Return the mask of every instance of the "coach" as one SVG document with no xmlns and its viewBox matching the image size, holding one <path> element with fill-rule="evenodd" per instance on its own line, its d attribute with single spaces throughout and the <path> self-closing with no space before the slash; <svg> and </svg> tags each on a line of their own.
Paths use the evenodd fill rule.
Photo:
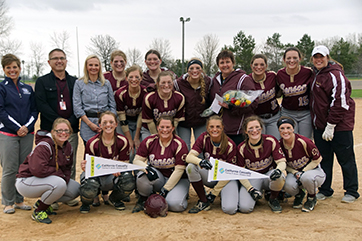
<svg viewBox="0 0 362 241">
<path fill-rule="evenodd" d="M 73 164 L 71 172 L 71 179 L 75 180 L 76 168 L 76 160 L 78 144 L 79 119 L 74 116 L 72 98 L 74 85 L 77 78 L 69 75 L 65 70 L 67 65 L 66 53 L 62 50 L 57 48 L 50 51 L 48 63 L 51 68 L 51 72 L 38 78 L 35 85 L 36 104 L 40 113 L 40 127 L 42 130 L 51 131 L 54 120 L 60 117 L 67 119 L 71 124 L 74 133 L 70 136 L 69 141 L 73 149 Z M 78 201 L 74 200 L 67 202 L 68 205 L 73 206 L 78 204 Z"/>
</svg>

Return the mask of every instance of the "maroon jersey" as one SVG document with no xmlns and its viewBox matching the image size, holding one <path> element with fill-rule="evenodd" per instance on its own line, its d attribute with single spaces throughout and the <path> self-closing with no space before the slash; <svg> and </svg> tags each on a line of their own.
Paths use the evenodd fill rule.
<svg viewBox="0 0 362 241">
<path fill-rule="evenodd" d="M 177 91 L 173 91 L 169 99 L 163 99 L 159 96 L 158 91 L 154 92 L 148 93 L 145 97 L 142 107 L 142 122 L 146 124 L 143 124 L 144 127 L 147 128 L 147 123 L 149 123 L 153 121 L 156 123 L 161 116 L 169 116 L 173 117 L 176 122 L 184 121 L 185 110 L 184 109 L 185 99 L 183 95 Z"/>
<path fill-rule="evenodd" d="M 294 75 L 289 75 L 286 70 L 286 68 L 280 69 L 277 74 L 277 81 L 281 90 L 283 94 L 282 107 L 289 110 L 309 110 L 309 105 L 310 83 L 310 78 L 312 74 L 312 70 L 309 68 L 300 65 L 300 69 L 298 73 Z"/>
<path fill-rule="evenodd" d="M 208 92 L 210 84 L 210 79 L 208 76 L 204 76 L 205 87 L 205 101 L 203 104 L 201 103 L 203 99 L 200 94 L 201 90 L 201 86 L 196 89 L 195 90 L 187 80 L 189 74 L 186 74 L 174 81 L 174 85 L 175 89 L 184 95 L 185 99 L 185 120 L 178 125 L 189 128 L 194 127 L 201 126 L 206 124 L 206 118 L 200 117 L 200 114 L 210 105 L 208 97 Z"/>
<path fill-rule="evenodd" d="M 143 76 L 142 78 L 141 85 L 145 86 L 147 91 L 150 92 L 155 91 L 156 89 L 156 83 L 154 79 L 149 75 L 149 70 L 143 72 Z M 177 78 L 176 74 L 164 67 L 160 67 L 161 71 L 169 71 L 173 73 L 173 79 L 175 79 Z"/>
<path fill-rule="evenodd" d="M 115 99 L 117 108 L 117 111 L 118 115 L 126 116 L 126 119 L 129 120 L 137 121 L 138 115 L 141 113 L 142 109 L 142 105 L 144 97 L 147 93 L 144 86 L 140 86 L 140 91 L 136 94 L 133 96 L 131 96 L 129 90 L 128 92 L 129 87 L 127 83 L 127 85 L 122 87 L 116 91 L 115 95 Z"/>
<path fill-rule="evenodd" d="M 129 146 L 128 141 L 126 137 L 120 134 L 117 134 L 117 137 L 116 142 L 111 145 L 105 145 L 101 139 L 101 138 L 100 134 L 98 134 L 93 137 L 87 142 L 85 150 L 85 154 L 116 160 L 127 162 L 129 162 Z"/>
<path fill-rule="evenodd" d="M 205 158 L 208 159 L 211 157 L 220 160 L 234 164 L 236 164 L 236 145 L 229 137 L 228 140 L 228 146 L 224 154 L 219 154 L 220 150 L 220 146 L 215 146 L 212 142 L 210 136 L 207 132 L 204 132 L 197 138 L 192 148 L 192 150 L 196 151 L 198 154 L 203 153 Z"/>
<path fill-rule="evenodd" d="M 113 90 L 113 94 L 114 93 L 120 88 L 123 86 L 127 85 L 128 82 L 125 80 L 116 80 L 113 75 L 112 71 L 111 71 L 104 73 L 104 75 L 105 79 L 109 80 L 109 81 L 111 84 Z"/>
<path fill-rule="evenodd" d="M 319 160 L 317 159 L 321 158 L 319 151 L 314 143 L 308 138 L 298 134 L 295 134 L 295 138 L 293 146 L 291 148 L 287 148 L 284 144 L 283 139 L 280 139 L 280 145 L 285 155 L 287 161 L 287 165 L 292 168 L 298 171 L 302 171 L 304 167 L 314 160 Z"/>
<path fill-rule="evenodd" d="M 174 135 L 167 146 L 163 146 L 157 134 L 155 134 L 148 137 L 141 142 L 140 146 L 137 151 L 137 155 L 148 159 L 148 164 L 157 169 L 166 177 L 170 177 L 176 165 L 186 166 L 186 157 L 188 153 L 188 149 L 185 142 L 180 138 L 176 135 Z"/>
<path fill-rule="evenodd" d="M 253 78 L 253 74 L 249 74 L 249 75 L 254 81 L 255 89 L 258 90 L 263 90 L 263 93 L 259 95 L 258 100 L 258 105 L 256 109 L 254 111 L 256 115 L 272 114 L 274 115 L 278 112 L 280 108 L 278 102 L 276 98 L 276 94 L 279 90 L 279 86 L 277 85 L 276 78 L 276 73 L 272 71 L 267 71 L 265 75 L 264 79 L 260 81 L 255 81 Z"/>
<path fill-rule="evenodd" d="M 250 145 L 244 140 L 238 147 L 237 156 L 237 161 L 239 166 L 258 172 L 263 174 L 268 172 L 270 170 L 275 169 L 278 162 L 285 161 L 285 157 L 283 152 L 278 141 L 274 136 L 262 134 L 262 141 L 260 145 L 255 147 Z"/>
</svg>

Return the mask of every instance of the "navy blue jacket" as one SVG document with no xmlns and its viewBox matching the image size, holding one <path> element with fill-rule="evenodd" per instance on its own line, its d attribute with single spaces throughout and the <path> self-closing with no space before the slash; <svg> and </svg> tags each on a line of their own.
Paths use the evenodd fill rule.
<svg viewBox="0 0 362 241">
<path fill-rule="evenodd" d="M 18 89 L 12 79 L 5 77 L 5 80 L 0 83 L 0 131 L 1 131 L 17 135 L 16 134 L 20 127 L 24 125 L 28 128 L 29 133 L 33 132 L 35 123 L 38 117 L 38 112 L 36 106 L 35 95 L 33 90 L 31 86 L 23 83 L 18 80 Z"/>
</svg>

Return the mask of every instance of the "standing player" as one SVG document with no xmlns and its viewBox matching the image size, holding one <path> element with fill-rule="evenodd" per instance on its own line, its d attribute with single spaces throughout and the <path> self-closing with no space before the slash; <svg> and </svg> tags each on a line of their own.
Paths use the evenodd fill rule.
<svg viewBox="0 0 362 241">
<path fill-rule="evenodd" d="M 301 135 L 294 133 L 294 129 L 295 123 L 293 119 L 289 117 L 282 117 L 278 120 L 277 125 L 281 136 L 280 145 L 285 155 L 287 161 L 287 165 L 286 169 L 287 173 L 286 181 L 284 188 L 287 193 L 295 197 L 293 205 L 293 208 L 301 208 L 305 212 L 309 212 L 313 210 L 317 202 L 316 193 L 317 188 L 321 186 L 325 179 L 325 174 L 319 164 L 323 160 L 318 150 L 314 143 L 309 139 Z M 308 193 L 307 201 L 304 204 L 302 208 L 302 204 L 305 194 L 304 188 Z"/>
<path fill-rule="evenodd" d="M 257 200 L 261 198 L 261 190 L 271 190 L 270 198 L 269 198 L 268 203 L 271 209 L 275 213 L 280 213 L 282 209 L 277 198 L 280 191 L 282 189 L 285 182 L 285 177 L 283 173 L 286 167 L 286 162 L 284 154 L 277 139 L 273 136 L 262 134 L 262 120 L 257 116 L 250 116 L 243 122 L 243 129 L 247 137 L 245 141 L 239 145 L 237 150 L 238 165 L 245 168 L 267 175 L 268 179 L 249 179 L 240 180 L 242 187 L 240 188 L 239 199 L 239 210 L 243 213 L 248 213 L 252 212 Z"/>
<path fill-rule="evenodd" d="M 206 119 L 199 116 L 210 104 L 208 98 L 208 93 L 210 82 L 210 78 L 204 74 L 203 69 L 203 63 L 197 58 L 190 60 L 187 66 L 187 73 L 185 74 L 174 82 L 175 89 L 185 96 L 185 121 L 181 122 L 178 126 L 178 134 L 187 144 L 189 151 L 191 146 L 191 131 L 193 131 L 194 137 L 196 139 L 204 132 L 206 131 L 205 125 Z"/>
<path fill-rule="evenodd" d="M 142 71 L 140 67 L 136 65 L 133 65 L 126 70 L 126 79 L 128 83 L 123 87 L 116 91 L 115 95 L 115 99 L 117 108 L 118 119 L 119 119 L 123 134 L 127 137 L 130 145 L 130 160 L 132 163 L 134 155 L 133 153 L 137 150 L 140 144 L 140 133 L 142 122 L 142 105 L 144 97 L 147 93 L 144 87 L 139 84 L 142 78 Z"/>
<path fill-rule="evenodd" d="M 283 94 L 281 114 L 283 116 L 288 116 L 294 119 L 296 123 L 295 132 L 300 134 L 310 139 L 312 138 L 312 128 L 309 97 L 310 91 L 310 78 L 312 73 L 311 69 L 300 65 L 299 63 L 302 57 L 298 48 L 294 47 L 291 47 L 286 49 L 283 56 L 283 60 L 286 66 L 285 68 L 279 70 L 277 74 L 277 81 Z"/>
<path fill-rule="evenodd" d="M 312 60 L 314 67 L 313 79 L 311 91 L 312 107 L 312 115 L 314 131 L 315 143 L 321 153 L 322 159 L 321 166 L 326 174 L 326 180 L 320 188 L 316 198 L 322 200 L 333 195 L 334 191 L 331 187 L 333 172 L 334 153 L 342 169 L 343 179 L 343 187 L 346 191 L 341 201 L 345 203 L 352 203 L 359 197 L 358 188 L 358 175 L 354 151 L 353 134 L 355 111 L 355 103 L 351 96 L 351 84 L 344 74 L 340 65 L 336 63 L 330 58 L 328 49 L 324 46 L 318 46 L 313 49 L 312 56 Z"/>
<path fill-rule="evenodd" d="M 144 169 L 138 172 L 136 180 L 137 184 L 137 188 L 140 196 L 138 201 L 132 212 L 138 212 L 144 210 L 144 204 L 148 197 L 154 192 L 158 192 L 165 197 L 170 211 L 180 212 L 185 210 L 187 207 L 187 197 L 189 189 L 189 182 L 185 173 L 185 161 L 188 151 L 185 142 L 174 133 L 175 127 L 174 128 L 172 117 L 168 116 L 162 116 L 158 119 L 157 126 L 157 133 L 148 137 L 142 141 L 134 160 L 134 164 L 144 167 Z"/>
<path fill-rule="evenodd" d="M 126 78 L 126 74 L 125 70 L 127 63 L 127 58 L 124 52 L 120 50 L 116 50 L 111 53 L 110 59 L 111 57 L 111 61 L 110 64 L 112 68 L 112 70 L 105 73 L 104 74 L 104 78 L 108 80 L 111 84 L 114 93 L 121 87 L 126 85 L 127 83 Z"/>
<path fill-rule="evenodd" d="M 257 54 L 252 57 L 251 62 L 252 73 L 248 75 L 254 80 L 255 90 L 263 90 L 263 93 L 259 95 L 258 100 L 258 106 L 253 112 L 261 118 L 264 125 L 263 129 L 266 134 L 271 135 L 279 139 L 280 137 L 278 129 L 275 123 L 280 117 L 280 107 L 277 100 L 277 94 L 279 91 L 279 87 L 276 82 L 276 73 L 272 71 L 267 71 L 267 57 L 262 54 Z"/>
<path fill-rule="evenodd" d="M 209 161 L 210 157 L 227 162 L 235 164 L 236 162 L 236 145 L 224 132 L 224 126 L 221 117 L 215 115 L 208 118 L 206 126 L 208 131 L 203 133 L 196 139 L 195 143 L 186 158 L 186 162 L 189 163 L 186 169 L 187 174 L 191 183 L 199 198 L 197 204 L 189 210 L 189 213 L 197 213 L 201 211 L 210 209 L 210 205 L 219 194 L 221 191 L 221 204 L 223 212 L 230 214 L 235 214 L 237 210 L 237 202 L 238 198 L 236 190 L 238 185 L 237 181 L 233 181 L 207 182 L 208 175 L 208 171 L 213 167 Z M 205 192 L 204 185 L 214 189 L 208 194 L 209 199 L 208 201 Z M 205 159 L 197 158 L 202 153 Z"/>
<path fill-rule="evenodd" d="M 80 213 L 88 213 L 90 210 L 90 203 L 94 206 L 98 206 L 100 205 L 98 197 L 99 191 L 108 191 L 113 190 L 109 198 L 109 200 L 116 210 L 124 210 L 126 205 L 121 201 L 133 191 L 135 185 L 134 178 L 131 172 L 125 172 L 85 179 L 85 175 L 84 171 L 81 175 L 81 184 L 80 193 L 82 204 L 80 208 Z M 99 116 L 99 125 L 101 129 L 101 132 L 93 137 L 86 143 L 85 154 L 126 162 L 129 162 L 129 145 L 127 139 L 123 135 L 116 133 L 117 120 L 116 116 L 113 112 L 105 111 Z M 86 160 L 82 160 L 82 170 L 85 171 Z"/>
<path fill-rule="evenodd" d="M 149 93 L 145 96 L 144 101 L 142 107 L 142 117 L 143 127 L 141 128 L 142 140 L 144 140 L 149 135 L 157 133 L 156 127 L 156 123 L 162 115 L 168 116 L 172 117 L 174 122 L 173 125 L 176 129 L 179 122 L 184 120 L 185 111 L 184 108 L 185 103 L 185 99 L 183 95 L 177 91 L 173 91 L 173 75 L 170 71 L 165 71 L 160 73 L 157 79 L 157 91 Z"/>
<path fill-rule="evenodd" d="M 164 67 L 161 67 L 162 61 L 160 53 L 156 50 L 151 49 L 146 53 L 145 58 L 145 63 L 148 69 L 143 73 L 143 78 L 141 82 L 141 85 L 145 86 L 148 92 L 151 92 L 156 90 L 156 81 L 158 77 L 159 74 L 164 71 L 168 71 L 168 72 L 172 73 L 172 79 L 176 79 L 177 77 L 173 72 Z"/>
</svg>

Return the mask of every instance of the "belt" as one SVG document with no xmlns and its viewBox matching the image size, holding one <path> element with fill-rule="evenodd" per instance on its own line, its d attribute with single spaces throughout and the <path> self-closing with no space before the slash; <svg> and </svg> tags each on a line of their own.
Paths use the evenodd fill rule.
<svg viewBox="0 0 362 241">
<path fill-rule="evenodd" d="M 95 118 L 99 118 L 99 117 L 101 113 L 101 112 L 94 113 L 90 112 L 85 112 L 87 117 Z"/>
<path fill-rule="evenodd" d="M 278 113 L 279 112 L 275 113 L 268 113 L 259 115 L 260 118 L 265 119 L 269 119 Z"/>
</svg>

